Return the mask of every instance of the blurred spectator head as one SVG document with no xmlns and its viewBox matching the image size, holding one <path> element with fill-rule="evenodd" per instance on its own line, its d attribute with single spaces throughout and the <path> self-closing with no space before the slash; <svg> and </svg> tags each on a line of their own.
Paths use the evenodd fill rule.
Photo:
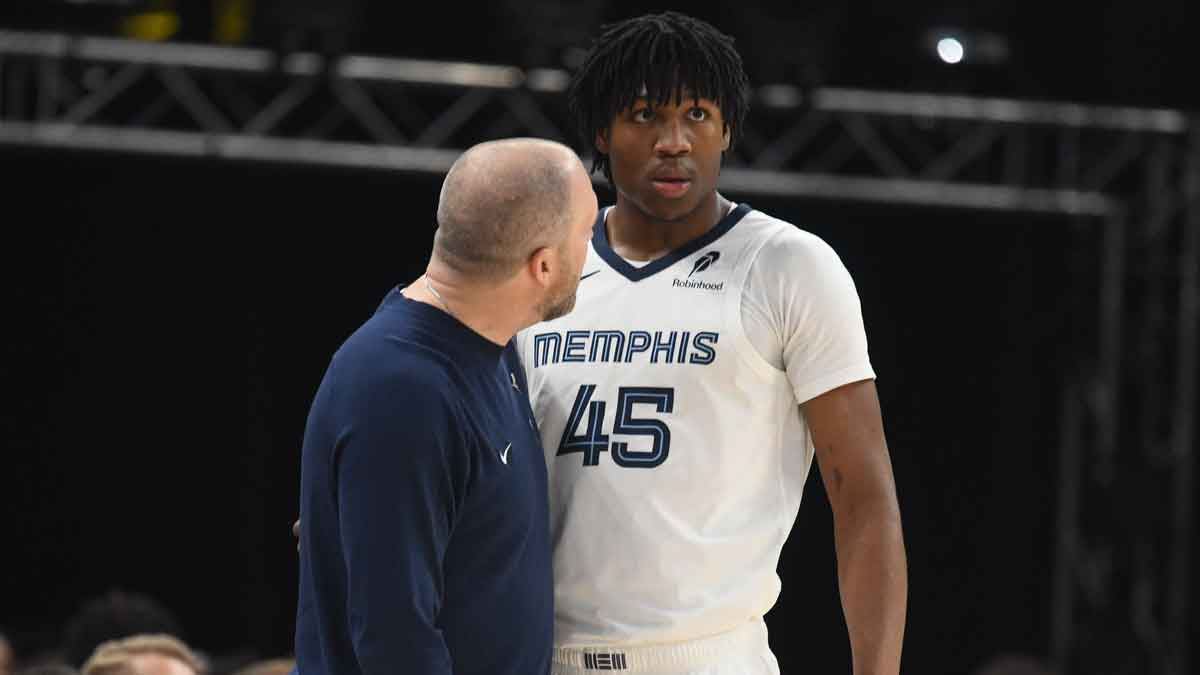
<svg viewBox="0 0 1200 675">
<path fill-rule="evenodd" d="M 254 662 L 235 671 L 232 675 L 286 675 L 291 672 L 295 665 L 294 659 L 286 658 L 280 658 Z"/>
<path fill-rule="evenodd" d="M 1053 675 L 1051 668 L 1041 660 L 1024 654 L 1010 653 L 1012 654 L 1000 654 L 990 659 L 980 667 L 972 671 L 972 675 Z"/>
<path fill-rule="evenodd" d="M 26 667 L 16 672 L 16 675 L 80 675 L 79 671 L 69 666 L 59 663 L 44 663 Z"/>
<path fill-rule="evenodd" d="M 8 675 L 13 672 L 15 661 L 15 654 L 10 644 L 4 634 L 0 632 L 0 675 Z"/>
<path fill-rule="evenodd" d="M 82 667 L 82 675 L 198 675 L 205 671 L 204 664 L 197 655 L 178 639 L 168 635 L 139 635 L 102 643 Z"/>
<path fill-rule="evenodd" d="M 148 596 L 117 590 L 111 590 L 105 594 L 87 601 L 68 621 L 64 629 L 63 655 L 70 666 L 81 667 L 85 661 L 101 643 L 135 635 L 164 634 L 183 639 L 179 623 L 173 613 Z"/>
</svg>

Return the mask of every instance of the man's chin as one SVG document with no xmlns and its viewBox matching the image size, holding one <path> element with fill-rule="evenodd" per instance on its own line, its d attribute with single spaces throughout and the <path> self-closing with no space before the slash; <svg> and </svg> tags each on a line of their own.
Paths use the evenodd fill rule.
<svg viewBox="0 0 1200 675">
<path fill-rule="evenodd" d="M 551 321 L 567 315 L 574 309 L 576 302 L 575 294 L 572 294 L 571 296 L 547 308 L 543 314 L 542 322 Z"/>
<path fill-rule="evenodd" d="M 639 206 L 642 211 L 654 220 L 661 222 L 670 223 L 683 220 L 695 212 L 699 205 L 699 201 L 690 198 L 672 199 L 664 199 L 656 195 L 652 198 L 643 200 Z"/>
</svg>

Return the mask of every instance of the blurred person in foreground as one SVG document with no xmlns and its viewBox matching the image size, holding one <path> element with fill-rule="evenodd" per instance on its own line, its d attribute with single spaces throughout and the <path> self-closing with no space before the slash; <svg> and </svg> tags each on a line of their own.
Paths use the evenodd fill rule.
<svg viewBox="0 0 1200 675">
<path fill-rule="evenodd" d="M 164 634 L 185 640 L 180 624 L 175 614 L 149 595 L 117 589 L 112 589 L 99 596 L 88 599 L 65 623 L 62 651 L 64 658 L 69 665 L 79 668 L 101 643 L 135 635 L 154 634 Z"/>
<path fill-rule="evenodd" d="M 425 274 L 409 286 L 391 291 L 373 315 L 335 352 L 310 408 L 301 457 L 300 585 L 295 645 L 297 667 L 302 674 L 417 673 L 428 675 L 542 675 L 549 670 L 553 616 L 546 466 L 512 338 L 518 330 L 570 312 L 598 205 L 589 178 L 577 155 L 564 145 L 532 138 L 481 143 L 464 153 L 449 170 L 440 192 L 433 251 Z"/>
<path fill-rule="evenodd" d="M 203 661 L 181 641 L 169 635 L 138 635 L 101 644 L 84 664 L 81 670 L 82 675 L 200 675 L 206 671 Z"/>
<path fill-rule="evenodd" d="M 763 618 L 780 594 L 779 557 L 796 517 L 812 461 L 817 461 L 833 513 L 838 581 L 856 675 L 898 675 L 907 601 L 907 572 L 899 508 L 859 299 L 852 278 L 834 250 L 817 236 L 725 196 L 717 188 L 724 153 L 734 144 L 746 117 L 750 87 L 732 39 L 703 21 L 668 11 L 606 26 L 571 79 L 566 100 L 581 141 L 594 149 L 595 165 L 615 187 L 616 203 L 597 218 L 574 312 L 522 332 L 518 342 L 550 472 L 556 615 L 554 674 L 583 675 L 598 670 L 705 675 L 778 674 Z M 803 632 L 776 638 L 803 645 Z"/>
<path fill-rule="evenodd" d="M 287 675 L 292 672 L 296 665 L 295 660 L 290 658 L 277 658 L 253 662 L 234 671 L 231 675 Z"/>
<path fill-rule="evenodd" d="M 0 675 L 11 675 L 15 666 L 16 660 L 14 650 L 4 634 L 0 631 Z"/>
</svg>

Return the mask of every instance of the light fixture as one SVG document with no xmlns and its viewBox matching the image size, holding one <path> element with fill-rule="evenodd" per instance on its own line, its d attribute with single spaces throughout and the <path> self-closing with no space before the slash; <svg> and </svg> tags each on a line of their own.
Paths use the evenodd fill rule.
<svg viewBox="0 0 1200 675">
<path fill-rule="evenodd" d="M 942 61 L 948 64 L 956 64 L 962 61 L 965 55 L 965 50 L 962 42 L 955 37 L 951 36 L 946 36 L 939 39 L 936 44 L 936 50 L 938 55 Z"/>
</svg>

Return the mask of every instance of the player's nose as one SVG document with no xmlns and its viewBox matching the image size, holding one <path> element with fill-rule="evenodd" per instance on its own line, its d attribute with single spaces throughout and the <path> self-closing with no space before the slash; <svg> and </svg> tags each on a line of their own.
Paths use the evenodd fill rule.
<svg viewBox="0 0 1200 675">
<path fill-rule="evenodd" d="M 655 146 L 655 153 L 671 156 L 690 153 L 691 144 L 685 127 L 679 120 L 669 120 L 659 125 Z"/>
</svg>

